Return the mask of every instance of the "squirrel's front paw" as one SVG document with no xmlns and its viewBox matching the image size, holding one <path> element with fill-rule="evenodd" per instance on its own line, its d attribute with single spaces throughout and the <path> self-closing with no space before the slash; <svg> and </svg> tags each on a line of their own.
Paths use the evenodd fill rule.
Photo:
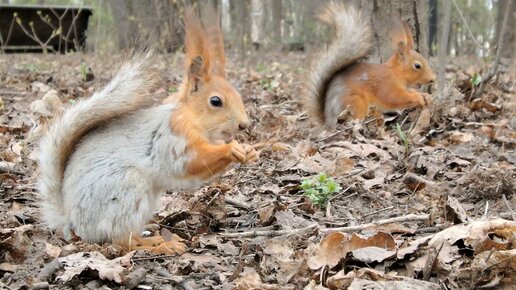
<svg viewBox="0 0 516 290">
<path fill-rule="evenodd" d="M 245 148 L 239 143 L 235 140 L 232 140 L 228 145 L 230 146 L 231 150 L 230 155 L 230 159 L 235 162 L 245 163 L 247 159 L 247 152 Z"/>
<path fill-rule="evenodd" d="M 246 152 L 246 161 L 247 163 L 254 162 L 258 160 L 258 156 L 257 152 L 254 147 L 254 146 L 247 144 L 242 144 Z"/>
</svg>

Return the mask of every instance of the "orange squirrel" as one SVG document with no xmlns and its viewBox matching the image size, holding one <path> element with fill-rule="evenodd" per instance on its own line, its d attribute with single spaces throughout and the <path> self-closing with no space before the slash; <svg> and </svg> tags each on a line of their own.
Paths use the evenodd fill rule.
<svg viewBox="0 0 516 290">
<path fill-rule="evenodd" d="M 123 244 L 132 249 L 150 249 L 157 253 L 184 252 L 185 246 L 176 239 L 167 242 L 160 236 L 143 238 L 138 235 L 157 209 L 161 192 L 193 186 L 225 169 L 232 162 L 248 163 L 257 159 L 257 154 L 252 146 L 231 141 L 233 134 L 249 126 L 249 121 L 240 95 L 224 77 L 224 51 L 220 27 L 210 27 L 219 37 L 209 36 L 198 17 L 190 7 L 185 16 L 186 42 L 186 70 L 180 99 L 170 103 L 147 108 L 142 105 L 149 99 L 145 92 L 155 84 L 156 77 L 149 70 L 150 53 L 141 53 L 123 65 L 117 75 L 102 89 L 89 98 L 78 102 L 66 111 L 49 129 L 40 146 L 40 171 L 39 189 L 42 197 L 41 203 L 42 219 L 52 229 L 61 228 L 66 238 L 71 238 L 74 234 L 88 242 L 99 242 L 111 241 Z"/>
<path fill-rule="evenodd" d="M 356 119 L 364 119 L 372 106 L 382 110 L 395 110 L 427 105 L 430 95 L 416 91 L 413 87 L 432 83 L 436 77 L 425 58 L 414 50 L 413 36 L 406 22 L 398 23 L 391 36 L 394 53 L 387 62 L 380 64 L 363 63 L 358 61 L 367 55 L 372 45 L 372 32 L 367 20 L 359 11 L 339 3 L 331 2 L 318 13 L 319 20 L 335 28 L 336 38 L 322 54 L 311 70 L 308 81 L 307 104 L 311 113 L 328 126 L 335 126 L 339 115 L 343 110 L 348 109 Z"/>
</svg>

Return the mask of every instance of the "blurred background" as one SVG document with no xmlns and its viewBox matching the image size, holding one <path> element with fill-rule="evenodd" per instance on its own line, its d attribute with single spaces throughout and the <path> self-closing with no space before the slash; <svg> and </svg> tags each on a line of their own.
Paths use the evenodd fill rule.
<svg viewBox="0 0 516 290">
<path fill-rule="evenodd" d="M 322 42 L 328 41 L 332 35 L 328 28 L 314 20 L 315 11 L 327 1 L 303 0 L 145 0 L 0 0 L 0 44 L 3 52 L 36 50 L 67 52 L 78 48 L 88 52 L 115 52 L 129 48 L 137 38 L 152 37 L 161 52 L 172 53 L 182 49 L 183 30 L 181 18 L 185 4 L 194 4 L 203 9 L 213 6 L 219 13 L 228 51 L 244 57 L 249 54 L 259 53 L 299 51 L 309 52 L 319 48 Z M 349 2 L 362 10 L 370 20 L 375 31 L 376 49 L 372 57 L 382 60 L 389 56 L 391 47 L 386 45 L 388 22 L 391 16 L 398 16 L 409 23 L 413 30 L 417 47 L 424 55 L 435 56 L 441 47 L 449 56 L 473 56 L 481 58 L 488 62 L 494 58 L 502 32 L 504 13 L 508 14 L 508 23 L 501 52 L 501 59 L 511 59 L 515 50 L 515 32 L 513 27 L 516 10 L 516 5 L 509 5 L 512 0 L 455 0 L 447 1 L 429 0 L 425 1 L 411 0 L 377 1 L 357 0 Z M 32 7 L 32 11 L 19 12 L 20 5 Z M 27 43 L 15 43 L 17 38 L 25 37 Z M 13 6 L 18 6 L 17 11 L 13 11 Z"/>
</svg>

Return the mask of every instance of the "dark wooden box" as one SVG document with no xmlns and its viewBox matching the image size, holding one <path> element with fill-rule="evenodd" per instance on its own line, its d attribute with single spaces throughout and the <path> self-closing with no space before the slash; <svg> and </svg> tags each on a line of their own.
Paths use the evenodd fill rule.
<svg viewBox="0 0 516 290">
<path fill-rule="evenodd" d="M 89 18 L 92 14 L 92 7 L 86 7 L 65 6 L 53 5 L 18 5 L 0 4 L 0 49 L 4 52 L 57 52 L 64 53 L 70 51 L 82 50 L 85 48 L 86 32 Z"/>
</svg>

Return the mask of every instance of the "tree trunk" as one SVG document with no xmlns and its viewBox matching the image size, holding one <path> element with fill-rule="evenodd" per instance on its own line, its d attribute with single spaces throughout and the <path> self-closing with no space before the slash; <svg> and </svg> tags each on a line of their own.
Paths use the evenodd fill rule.
<svg viewBox="0 0 516 290">
<path fill-rule="evenodd" d="M 271 41 L 272 43 L 272 47 L 275 49 L 280 49 L 282 46 L 282 24 L 281 26 L 282 18 L 282 1 L 280 0 L 268 0 L 272 2 L 271 4 L 272 14 L 272 37 Z"/>
<path fill-rule="evenodd" d="M 252 25 L 251 38 L 254 48 L 258 50 L 262 48 L 267 45 L 267 37 L 265 29 L 266 19 L 267 18 L 266 11 L 266 3 L 261 0 L 251 0 L 251 21 Z"/>
<path fill-rule="evenodd" d="M 509 1 L 515 1 L 513 0 L 497 0 L 497 6 L 496 30 L 496 34 L 491 45 L 494 49 L 497 47 L 501 32 L 504 15 L 504 13 L 508 7 Z M 516 50 L 516 34 L 512 28 L 507 30 L 502 48 L 501 57 L 504 58 L 512 58 L 515 50 Z M 516 20 L 516 4 L 512 3 L 511 7 L 511 11 L 509 15 L 508 24 L 514 24 Z"/>
<path fill-rule="evenodd" d="M 119 0 L 112 0 L 107 2 L 109 2 L 117 30 L 117 37 L 118 45 L 119 49 L 125 49 L 130 47 L 134 42 L 137 36 L 136 24 L 131 20 L 132 12 L 131 5 L 133 1 Z"/>
<path fill-rule="evenodd" d="M 438 64 L 437 82 L 437 86 L 438 90 L 437 99 L 442 99 L 446 80 L 445 78 L 445 74 L 446 58 L 450 27 L 451 27 L 451 1 L 447 1 L 444 5 L 444 15 L 441 24 L 442 29 L 441 29 L 439 41 L 438 59 L 439 65 Z"/>
<path fill-rule="evenodd" d="M 410 0 L 376 0 L 372 1 L 368 0 L 361 0 L 361 10 L 370 18 L 374 34 L 375 43 L 372 58 L 377 59 L 383 62 L 389 58 L 392 53 L 392 46 L 390 45 L 389 24 L 394 16 L 404 21 L 407 21 L 413 33 L 415 47 L 423 56 L 428 56 L 428 15 L 428 5 L 426 1 Z"/>
<path fill-rule="evenodd" d="M 437 0 L 430 0 L 429 3 L 429 18 L 428 43 L 429 55 L 434 56 L 435 54 L 436 49 L 437 45 L 437 39 L 438 17 L 438 9 Z"/>
<path fill-rule="evenodd" d="M 250 4 L 250 0 L 240 0 L 238 1 L 230 1 L 231 19 L 231 27 L 235 29 L 235 37 L 233 42 L 236 47 L 239 54 L 242 59 L 244 57 L 249 45 L 251 35 Z"/>
</svg>

